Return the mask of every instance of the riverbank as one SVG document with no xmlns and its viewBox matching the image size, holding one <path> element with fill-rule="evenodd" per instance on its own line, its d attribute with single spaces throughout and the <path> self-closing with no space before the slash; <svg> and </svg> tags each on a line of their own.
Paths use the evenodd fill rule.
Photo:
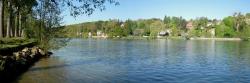
<svg viewBox="0 0 250 83">
<path fill-rule="evenodd" d="M 31 39 L 27 40 L 28 39 L 12 38 L 10 39 L 1 39 L 0 42 L 0 81 L 3 82 L 10 82 L 25 71 L 37 61 L 42 58 L 50 56 L 52 54 L 51 52 L 47 52 L 41 48 L 37 47 L 37 42 Z"/>
<path fill-rule="evenodd" d="M 12 55 L 4 56 L 0 56 L 0 81 L 3 82 L 9 82 L 13 81 L 17 77 L 24 72 L 37 61 L 42 58 L 50 56 L 53 53 L 49 52 L 46 52 L 40 48 L 35 46 L 31 48 L 27 48 L 27 47 L 17 52 L 13 52 L 13 54 Z"/>
<path fill-rule="evenodd" d="M 98 39 L 148 39 L 146 40 L 153 39 L 173 39 L 188 40 L 211 40 L 226 41 L 235 41 L 250 40 L 248 39 L 234 38 L 210 38 L 196 37 L 189 38 L 181 37 L 163 37 L 159 36 L 157 37 L 143 36 L 130 36 L 126 37 L 120 37 L 106 38 L 97 37 L 93 37 L 91 38 Z"/>
<path fill-rule="evenodd" d="M 226 41 L 241 41 L 243 39 L 239 38 L 190 38 L 190 40 L 213 40 Z"/>
</svg>

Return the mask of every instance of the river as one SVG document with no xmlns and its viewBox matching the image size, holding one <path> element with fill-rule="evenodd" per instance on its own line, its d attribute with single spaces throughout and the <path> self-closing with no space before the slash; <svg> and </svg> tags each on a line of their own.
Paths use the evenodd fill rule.
<svg viewBox="0 0 250 83">
<path fill-rule="evenodd" d="M 38 62 L 26 72 L 19 77 L 15 82 L 20 83 L 167 83 L 236 83 L 243 83 L 250 82 L 250 42 L 236 41 L 225 41 L 203 40 L 166 40 L 162 39 L 156 40 L 113 40 L 109 39 L 105 40 L 91 39 L 72 39 L 66 46 L 57 50 L 53 50 L 53 55 L 49 58 L 42 59 Z"/>
</svg>

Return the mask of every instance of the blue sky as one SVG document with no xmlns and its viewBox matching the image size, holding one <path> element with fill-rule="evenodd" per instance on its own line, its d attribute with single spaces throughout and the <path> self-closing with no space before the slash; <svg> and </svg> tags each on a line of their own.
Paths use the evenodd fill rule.
<svg viewBox="0 0 250 83">
<path fill-rule="evenodd" d="M 95 13 L 90 16 L 84 15 L 79 16 L 75 18 L 69 15 L 68 10 L 66 10 L 62 13 L 63 17 L 64 15 L 63 24 L 69 25 L 67 24 L 74 24 L 84 22 L 88 22 L 101 20 L 118 19 L 122 20 L 131 19 L 135 20 L 137 19 L 158 18 L 163 18 L 165 15 L 170 16 L 181 16 L 187 19 L 194 19 L 198 17 L 204 16 L 212 19 L 215 18 L 220 19 L 227 16 L 231 15 L 235 12 L 250 13 L 250 0 L 118 0 L 121 4 L 117 6 L 111 5 L 106 5 L 106 10 L 101 12 L 99 11 L 93 12 Z"/>
</svg>

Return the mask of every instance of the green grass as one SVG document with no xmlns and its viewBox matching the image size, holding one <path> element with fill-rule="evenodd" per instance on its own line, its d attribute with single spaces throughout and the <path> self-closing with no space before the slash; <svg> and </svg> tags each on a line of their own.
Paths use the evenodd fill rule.
<svg viewBox="0 0 250 83">
<path fill-rule="evenodd" d="M 0 40 L 0 49 L 9 48 L 11 48 L 16 47 L 20 45 L 24 45 L 29 43 L 36 42 L 32 39 L 28 39 L 18 38 L 3 38 L 1 39 Z"/>
</svg>

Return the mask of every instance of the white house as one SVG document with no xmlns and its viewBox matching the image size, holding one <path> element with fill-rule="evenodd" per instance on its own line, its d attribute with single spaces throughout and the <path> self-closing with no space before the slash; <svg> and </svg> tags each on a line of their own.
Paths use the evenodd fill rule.
<svg viewBox="0 0 250 83">
<path fill-rule="evenodd" d="M 92 37 L 92 33 L 90 31 L 88 34 L 88 37 Z"/>
<path fill-rule="evenodd" d="M 164 31 L 161 31 L 157 34 L 160 36 L 170 36 L 171 32 L 171 31 L 172 30 L 168 29 Z"/>
</svg>

